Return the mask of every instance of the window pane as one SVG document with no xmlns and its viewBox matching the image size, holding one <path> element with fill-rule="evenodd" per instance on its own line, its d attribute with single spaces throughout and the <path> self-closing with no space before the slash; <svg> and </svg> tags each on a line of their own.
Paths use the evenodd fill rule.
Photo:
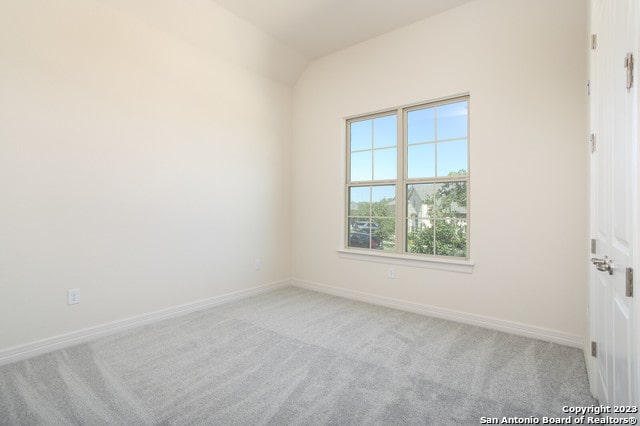
<svg viewBox="0 0 640 426">
<path fill-rule="evenodd" d="M 434 255 L 434 240 L 435 234 L 432 220 L 427 219 L 413 218 L 407 220 L 407 244 L 406 251 L 411 253 L 428 254 Z"/>
<path fill-rule="evenodd" d="M 415 218 L 428 218 L 433 217 L 434 196 L 436 188 L 436 184 L 419 184 L 415 185 L 407 185 L 407 201 L 406 214 L 408 219 Z"/>
<path fill-rule="evenodd" d="M 396 206 L 395 199 L 395 185 L 386 185 L 384 186 L 376 186 L 372 187 L 372 216 L 377 217 L 388 217 L 392 218 L 395 217 L 395 210 Z"/>
<path fill-rule="evenodd" d="M 373 144 L 374 148 L 397 146 L 397 130 L 396 123 L 397 119 L 395 114 L 374 119 L 373 127 L 374 129 L 374 142 Z"/>
<path fill-rule="evenodd" d="M 412 111 L 407 113 L 407 125 L 408 143 L 411 144 L 421 142 L 435 141 L 435 113 L 434 115 L 435 108 L 428 108 Z"/>
<path fill-rule="evenodd" d="M 467 211 L 467 186 L 466 182 L 449 182 L 436 184 L 436 208 L 434 214 L 434 216 L 442 218 L 457 218 L 466 219 Z"/>
<path fill-rule="evenodd" d="M 438 176 L 458 176 L 467 174 L 467 166 L 468 162 L 467 157 L 467 139 L 437 143 L 437 172 Z"/>
<path fill-rule="evenodd" d="M 349 232 L 365 232 L 360 230 L 361 227 L 362 229 L 363 224 L 365 224 L 369 222 L 369 217 L 368 215 L 365 217 L 350 217 L 349 220 Z"/>
<path fill-rule="evenodd" d="M 348 246 L 350 247 L 370 249 L 380 250 L 384 250 L 384 243 L 382 239 L 379 235 L 362 232 L 352 232 L 349 236 Z"/>
<path fill-rule="evenodd" d="M 349 216 L 370 216 L 370 186 L 365 187 L 351 187 L 349 191 Z"/>
<path fill-rule="evenodd" d="M 349 209 L 348 230 L 349 234 L 348 241 L 348 247 L 367 248 L 378 250 L 394 250 L 396 237 L 395 224 L 395 185 L 381 185 L 377 186 L 355 187 L 349 188 Z"/>
<path fill-rule="evenodd" d="M 384 247 L 383 237 L 381 234 L 381 224 L 382 220 L 372 220 L 368 217 L 358 217 L 356 218 L 350 218 L 350 224 L 348 244 L 349 247 L 382 250 Z M 393 219 L 385 219 L 386 221 L 390 220 L 393 221 Z"/>
<path fill-rule="evenodd" d="M 431 143 L 432 144 L 417 145 L 408 147 L 408 159 L 407 170 L 408 178 L 427 178 L 435 176 L 435 144 Z"/>
<path fill-rule="evenodd" d="M 365 226 L 370 223 L 369 217 L 354 217 L 349 219 L 349 229 L 348 246 L 358 248 L 367 248 L 367 249 L 371 247 L 371 232 L 365 229 Z"/>
<path fill-rule="evenodd" d="M 437 220 L 435 227 L 435 254 L 438 255 L 462 257 L 466 257 L 467 253 L 466 234 L 466 220 L 456 219 L 445 219 L 443 220 Z"/>
<path fill-rule="evenodd" d="M 362 120 L 364 121 L 351 122 L 350 127 L 350 145 L 351 151 L 363 150 L 372 148 L 372 120 Z"/>
<path fill-rule="evenodd" d="M 374 180 L 395 179 L 397 175 L 397 148 L 391 148 L 389 149 L 373 150 L 374 160 Z"/>
<path fill-rule="evenodd" d="M 438 140 L 458 138 L 467 138 L 467 113 L 468 115 L 467 101 L 450 104 L 444 105 L 437 107 L 437 136 Z"/>
<path fill-rule="evenodd" d="M 351 153 L 351 181 L 364 181 L 372 179 L 372 151 L 364 151 L 364 152 Z"/>
</svg>

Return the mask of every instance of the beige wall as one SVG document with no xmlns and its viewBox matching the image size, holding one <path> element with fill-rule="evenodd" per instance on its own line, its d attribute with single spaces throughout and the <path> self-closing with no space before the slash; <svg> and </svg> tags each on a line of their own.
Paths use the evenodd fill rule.
<svg viewBox="0 0 640 426">
<path fill-rule="evenodd" d="M 184 41 L 161 27 L 145 23 L 109 3 L 90 0 L 22 0 L 0 2 L 0 349 L 10 347 L 290 277 L 290 160 L 291 88 L 264 76 L 277 72 L 199 45 L 194 40 Z M 225 38 L 225 48 L 247 49 L 266 58 L 274 51 L 274 41 L 249 32 L 244 39 Z M 226 14 L 202 2 L 192 2 L 190 14 Z M 66 305 L 67 289 L 81 287 L 82 303 L 70 307 Z M 166 1 L 149 10 L 150 15 L 169 14 Z M 244 30 L 226 18 L 228 34 Z M 263 270 L 254 270 L 255 258 L 262 258 Z M 212 32 L 200 27 L 203 41 Z M 282 58 L 287 49 L 281 48 L 277 57 Z"/>
<path fill-rule="evenodd" d="M 580 338 L 586 334 L 586 316 L 587 194 L 586 8 L 587 1 L 479 0 L 316 61 L 304 73 L 294 88 L 293 276 L 296 280 L 451 310 L 548 329 Z M 472 275 L 395 265 L 396 279 L 386 279 L 388 265 L 340 258 L 335 250 L 341 247 L 344 206 L 344 117 L 466 92 L 470 92 L 471 229 L 471 257 L 476 266 Z"/>
<path fill-rule="evenodd" d="M 187 303 L 288 278 L 541 327 L 581 336 L 585 333 L 587 225 L 585 7 L 584 1 L 480 0 L 314 62 L 291 91 L 290 84 L 305 65 L 304 59 L 206 0 L 196 0 L 186 9 L 176 0 L 23 0 L 0 3 L 0 325 L 0 350 Z M 344 166 L 343 117 L 464 92 L 471 92 L 471 254 L 476 266 L 471 275 L 395 265 L 396 280 L 385 279 L 388 265 L 340 259 L 336 252 L 342 241 Z M 81 287 L 82 303 L 68 307 L 66 289 Z M 253 270 L 256 258 L 262 259 L 263 270 Z"/>
</svg>

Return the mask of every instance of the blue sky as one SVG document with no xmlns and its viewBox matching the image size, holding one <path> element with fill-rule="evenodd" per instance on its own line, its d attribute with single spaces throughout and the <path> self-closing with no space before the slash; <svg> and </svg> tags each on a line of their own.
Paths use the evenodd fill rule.
<svg viewBox="0 0 640 426">
<path fill-rule="evenodd" d="M 408 171 L 408 178 L 429 178 L 439 176 L 447 176 L 450 172 L 468 168 L 468 153 L 467 142 L 468 128 L 467 124 L 468 106 L 467 100 L 433 107 L 414 110 L 407 113 Z M 397 119 L 395 114 L 351 123 L 351 181 L 395 179 L 397 175 Z M 369 201 L 368 187 L 352 194 L 352 201 Z M 384 191 L 393 193 L 393 186 L 388 186 Z"/>
<path fill-rule="evenodd" d="M 387 199 L 395 199 L 395 185 L 384 185 L 380 186 L 352 187 L 350 191 L 350 202 L 360 202 L 364 201 L 369 202 L 376 202 L 386 198 Z"/>
</svg>

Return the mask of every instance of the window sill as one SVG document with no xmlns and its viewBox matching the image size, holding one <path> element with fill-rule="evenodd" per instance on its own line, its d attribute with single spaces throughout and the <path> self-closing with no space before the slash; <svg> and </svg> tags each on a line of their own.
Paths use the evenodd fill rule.
<svg viewBox="0 0 640 426">
<path fill-rule="evenodd" d="M 339 249 L 337 252 L 340 258 L 344 259 L 365 261 L 398 265 L 448 271 L 471 274 L 474 268 L 474 263 L 470 260 L 458 260 L 439 258 L 426 258 L 421 256 L 409 255 L 402 255 L 394 253 L 375 252 L 360 250 Z"/>
</svg>

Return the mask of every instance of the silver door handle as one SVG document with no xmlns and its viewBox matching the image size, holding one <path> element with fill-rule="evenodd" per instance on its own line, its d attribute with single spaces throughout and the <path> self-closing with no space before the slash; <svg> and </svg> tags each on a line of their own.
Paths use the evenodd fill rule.
<svg viewBox="0 0 640 426">
<path fill-rule="evenodd" d="M 613 265 L 610 259 L 606 256 L 605 255 L 604 259 L 598 258 L 591 258 L 591 261 L 596 267 L 599 271 L 606 272 L 608 271 L 610 275 L 613 275 Z"/>
</svg>

